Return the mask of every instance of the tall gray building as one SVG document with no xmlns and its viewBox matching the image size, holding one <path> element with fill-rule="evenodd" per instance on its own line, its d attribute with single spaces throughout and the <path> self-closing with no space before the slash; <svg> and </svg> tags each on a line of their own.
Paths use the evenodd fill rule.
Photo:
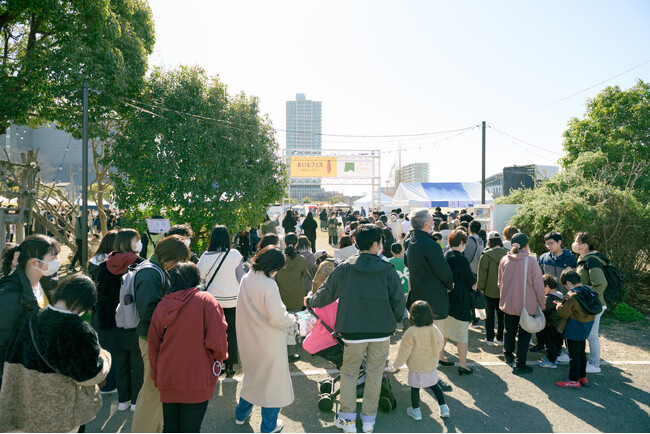
<svg viewBox="0 0 650 434">
<path fill-rule="evenodd" d="M 415 163 L 403 166 L 402 165 L 400 172 L 400 182 L 429 182 L 429 163 Z"/>
<path fill-rule="evenodd" d="M 318 156 L 322 147 L 322 102 L 307 100 L 305 94 L 297 93 L 295 101 L 286 101 L 286 142 L 287 156 L 290 157 L 295 154 L 296 150 L 304 151 L 305 150 L 311 151 L 311 155 Z M 314 200 L 326 200 L 326 194 L 320 185 L 290 184 L 290 193 L 291 197 L 299 202 L 306 196 Z"/>
</svg>

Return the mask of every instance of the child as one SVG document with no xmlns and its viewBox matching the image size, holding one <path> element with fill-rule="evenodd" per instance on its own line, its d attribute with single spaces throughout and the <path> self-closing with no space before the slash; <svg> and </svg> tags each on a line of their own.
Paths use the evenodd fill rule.
<svg viewBox="0 0 650 434">
<path fill-rule="evenodd" d="M 409 273 L 408 269 L 405 265 L 404 258 L 403 246 L 399 242 L 391 244 L 391 252 L 393 253 L 393 257 L 390 258 L 389 261 L 395 268 L 402 284 L 403 290 L 406 298 L 409 288 Z M 405 311 L 404 319 L 408 318 L 407 311 Z"/>
<path fill-rule="evenodd" d="M 443 346 L 443 337 L 440 331 L 433 323 L 433 313 L 427 301 L 420 300 L 413 303 L 410 309 L 411 323 L 415 326 L 408 328 L 401 340 L 398 355 L 395 361 L 395 366 L 400 368 L 405 362 L 409 368 L 408 383 L 411 387 L 411 407 L 407 408 L 407 415 L 416 420 L 422 420 L 420 406 L 420 388 L 427 387 L 431 389 L 435 396 L 440 407 L 440 417 L 444 418 L 449 417 L 450 413 L 440 386 L 436 368 L 438 363 L 440 352 Z"/>
<path fill-rule="evenodd" d="M 445 247 L 443 241 L 443 237 L 441 233 L 439 232 L 434 232 L 433 234 L 432 232 L 432 237 L 434 240 L 434 241 L 438 243 L 443 250 L 444 252 Z"/>
<path fill-rule="evenodd" d="M 562 302 L 557 304 L 557 312 L 561 320 L 558 326 L 558 331 L 562 332 L 567 341 L 567 345 L 570 358 L 569 380 L 555 382 L 560 387 L 585 387 L 590 386 L 586 377 L 586 368 L 587 362 L 585 350 L 585 342 L 591 331 L 596 313 L 602 311 L 602 306 L 598 294 L 589 287 L 581 284 L 579 273 L 572 269 L 566 269 L 561 273 L 560 280 L 568 291 Z"/>
<path fill-rule="evenodd" d="M 540 367 L 547 368 L 556 368 L 559 348 L 561 348 L 563 339 L 561 335 L 557 330 L 557 326 L 560 320 L 556 308 L 556 303 L 562 302 L 563 294 L 557 288 L 557 279 L 552 275 L 544 273 L 543 278 L 545 286 L 545 305 L 544 312 L 546 319 L 546 326 L 541 332 L 537 333 L 538 346 L 542 347 L 546 346 L 547 352 L 547 356 L 543 357 L 539 364 Z"/>
</svg>

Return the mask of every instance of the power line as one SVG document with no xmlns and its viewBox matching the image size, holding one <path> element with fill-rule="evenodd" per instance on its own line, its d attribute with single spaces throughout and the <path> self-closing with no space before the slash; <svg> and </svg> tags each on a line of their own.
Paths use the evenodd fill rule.
<svg viewBox="0 0 650 434">
<path fill-rule="evenodd" d="M 534 109 L 525 112 L 520 114 L 503 119 L 501 121 L 509 120 L 542 110 L 548 107 L 566 100 L 599 86 L 605 83 L 621 76 L 633 70 L 650 63 L 650 59 L 629 69 L 605 80 L 570 95 Z"/>
<path fill-rule="evenodd" d="M 495 130 L 498 134 L 507 139 L 514 145 L 519 145 L 520 148 L 538 157 L 555 164 L 557 161 L 550 159 L 532 151 L 521 145 L 529 143 L 520 140 L 501 131 L 491 126 L 487 126 Z M 555 153 L 554 151 L 547 150 L 543 148 L 539 148 L 547 151 Z M 530 145 L 536 147 L 538 146 L 532 145 Z M 555 154 L 562 155 L 557 153 Z"/>
<path fill-rule="evenodd" d="M 538 149 L 551 153 L 562 156 L 563 154 L 552 150 L 535 145 L 531 143 L 518 138 L 509 134 L 498 129 L 492 125 L 488 125 L 489 127 L 493 129 L 498 133 L 505 137 L 515 140 L 519 142 Z"/>
</svg>

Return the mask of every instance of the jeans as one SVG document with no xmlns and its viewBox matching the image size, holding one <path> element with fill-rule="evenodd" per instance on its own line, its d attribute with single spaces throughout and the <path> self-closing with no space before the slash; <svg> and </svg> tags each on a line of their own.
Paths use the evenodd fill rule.
<svg viewBox="0 0 650 434">
<path fill-rule="evenodd" d="M 338 236 L 329 236 L 329 244 L 332 245 L 338 245 Z"/>
<path fill-rule="evenodd" d="M 444 395 L 441 388 L 439 383 L 433 384 L 435 385 L 428 387 L 434 394 L 439 405 L 443 405 L 446 403 L 445 400 Z M 412 408 L 415 409 L 420 407 L 420 388 L 411 387 L 411 400 Z"/>
<path fill-rule="evenodd" d="M 366 382 L 365 382 L 361 416 L 362 421 L 366 423 L 374 423 L 376 418 L 384 366 L 389 353 L 389 339 L 379 342 L 351 343 L 345 343 L 343 358 L 343 365 L 341 366 L 340 399 L 341 404 L 339 414 L 343 419 L 356 420 L 356 414 L 357 380 L 364 355 L 366 355 Z"/>
<path fill-rule="evenodd" d="M 528 350 L 531 334 L 522 328 L 519 324 L 520 316 L 517 316 L 504 313 L 505 326 L 504 341 L 504 353 L 512 355 L 515 350 L 515 338 L 517 338 L 516 353 L 516 366 L 522 369 L 526 365 Z"/>
<path fill-rule="evenodd" d="M 164 423 L 163 421 L 163 433 L 172 433 L 176 432 L 189 433 L 200 432 L 201 425 L 208 406 L 208 400 L 200 403 L 162 403 Z"/>
<path fill-rule="evenodd" d="M 261 433 L 271 433 L 276 427 L 280 408 L 272 408 L 262 407 L 261 416 L 262 414 Z M 252 411 L 253 405 L 241 397 L 235 410 L 236 420 L 243 421 L 247 419 Z"/>
<path fill-rule="evenodd" d="M 599 330 L 599 325 L 601 317 L 606 307 L 603 307 L 603 311 L 595 316 L 594 322 L 590 333 L 587 339 L 589 346 L 590 351 L 589 356 L 588 362 L 593 366 L 598 367 L 600 366 L 600 353 Z"/>
<path fill-rule="evenodd" d="M 493 341 L 495 336 L 494 334 L 495 318 L 496 315 L 498 322 L 498 328 L 496 336 L 498 341 L 503 341 L 504 329 L 504 313 L 499 308 L 499 298 L 494 298 L 485 296 L 486 308 L 486 317 L 485 321 L 486 337 L 487 341 Z"/>
<path fill-rule="evenodd" d="M 581 378 L 586 377 L 586 365 L 587 363 L 585 349 L 585 340 L 578 341 L 567 339 L 567 346 L 570 359 L 569 374 L 569 379 L 572 381 L 577 381 Z"/>
</svg>

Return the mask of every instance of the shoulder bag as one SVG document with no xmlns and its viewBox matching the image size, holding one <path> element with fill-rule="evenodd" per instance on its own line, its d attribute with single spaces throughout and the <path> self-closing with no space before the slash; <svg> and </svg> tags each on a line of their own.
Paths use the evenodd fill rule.
<svg viewBox="0 0 650 434">
<path fill-rule="evenodd" d="M 529 333 L 537 333 L 544 329 L 546 322 L 544 314 L 542 309 L 538 302 L 536 302 L 537 306 L 536 312 L 534 316 L 530 316 L 527 311 L 526 306 L 527 278 L 528 262 L 530 257 L 526 257 L 525 261 L 524 276 L 524 288 L 523 305 L 520 317 L 520 326 Z"/>
<path fill-rule="evenodd" d="M 224 255 L 221 259 L 218 266 L 217 266 L 216 270 L 207 284 L 205 288 L 206 292 L 207 291 L 217 274 L 222 265 L 230 250 L 226 250 Z M 214 265 L 213 263 L 213 268 L 217 263 L 216 259 Z"/>
</svg>

